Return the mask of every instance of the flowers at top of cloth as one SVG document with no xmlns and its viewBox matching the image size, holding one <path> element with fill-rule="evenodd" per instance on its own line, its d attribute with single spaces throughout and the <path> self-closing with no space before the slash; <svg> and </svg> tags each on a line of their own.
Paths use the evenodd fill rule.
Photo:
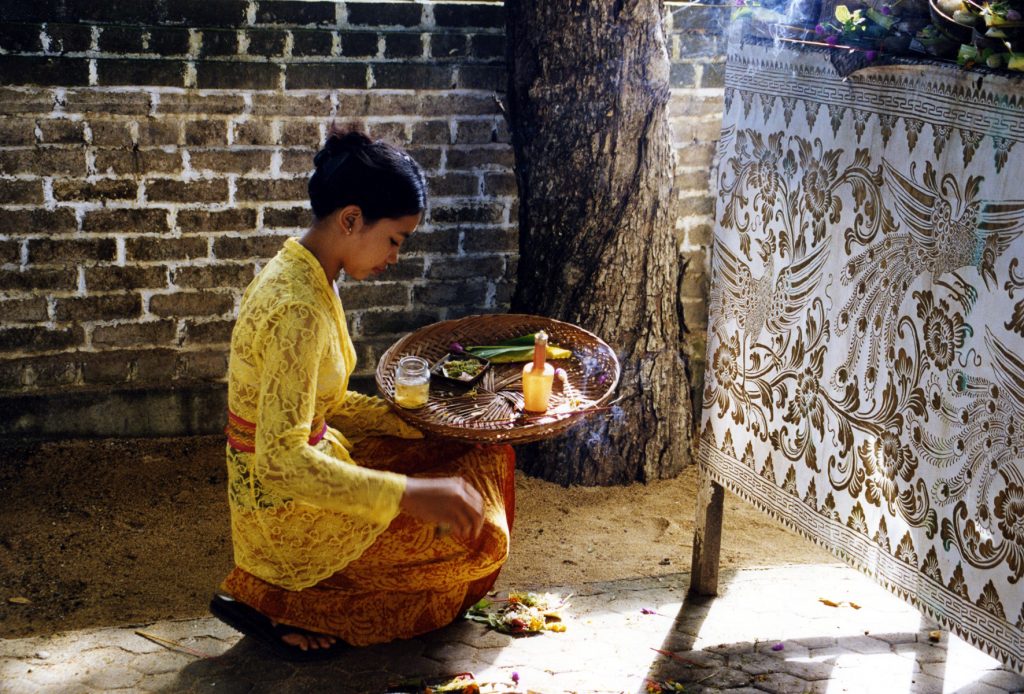
<svg viewBox="0 0 1024 694">
<path fill-rule="evenodd" d="M 966 338 L 973 335 L 973 328 L 964 322 L 963 316 L 958 312 L 951 312 L 948 302 L 944 299 L 935 300 L 932 290 L 914 291 L 913 296 L 917 301 L 917 317 L 923 321 L 923 341 L 928 358 L 937 369 L 944 371 L 952 365 L 957 353 L 964 345 Z"/>
<path fill-rule="evenodd" d="M 834 7 L 834 16 L 837 23 L 829 22 L 826 26 L 831 28 L 843 35 L 855 36 L 859 32 L 864 32 L 867 28 L 867 19 L 864 15 L 864 9 L 857 9 L 852 11 L 845 5 L 841 4 Z"/>
<path fill-rule="evenodd" d="M 1019 71 L 1024 69 L 1024 3 L 1019 0 L 940 0 L 933 3 L 935 27 L 961 44 L 956 56 L 958 64 L 967 67 L 981 64 L 993 69 L 1003 68 Z"/>
<path fill-rule="evenodd" d="M 918 17 L 915 17 L 915 10 L 904 11 L 910 3 L 903 5 L 902 0 L 895 0 L 895 2 L 884 2 L 875 6 L 868 6 L 852 10 L 846 5 L 836 5 L 833 12 L 834 21 L 824 23 L 824 31 L 821 24 L 815 27 L 817 34 L 826 33 L 830 30 L 836 32 L 841 40 L 873 46 L 878 51 L 868 50 L 867 60 L 872 61 L 882 49 L 902 53 L 908 46 L 911 34 L 925 21 L 917 10 Z"/>
</svg>

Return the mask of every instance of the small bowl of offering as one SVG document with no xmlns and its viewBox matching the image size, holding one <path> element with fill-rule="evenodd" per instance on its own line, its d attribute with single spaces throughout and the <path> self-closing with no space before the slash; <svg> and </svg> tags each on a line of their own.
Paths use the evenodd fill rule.
<svg viewBox="0 0 1024 694">
<path fill-rule="evenodd" d="M 432 372 L 436 377 L 454 384 L 470 386 L 479 381 L 490 366 L 490 361 L 466 352 L 458 354 L 450 352 L 433 366 Z"/>
</svg>

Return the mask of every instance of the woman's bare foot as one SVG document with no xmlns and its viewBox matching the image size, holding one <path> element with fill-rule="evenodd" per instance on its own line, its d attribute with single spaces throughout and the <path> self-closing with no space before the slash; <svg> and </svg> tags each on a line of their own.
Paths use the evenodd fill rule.
<svg viewBox="0 0 1024 694">
<path fill-rule="evenodd" d="M 254 608 L 236 601 L 228 595 L 216 593 L 211 601 L 210 610 L 213 615 L 231 627 L 265 644 L 281 657 L 287 660 L 301 661 L 320 660 L 332 657 L 345 644 L 335 636 L 310 632 L 301 628 L 275 622 Z"/>
<path fill-rule="evenodd" d="M 319 649 L 327 649 L 333 646 L 337 641 L 335 637 L 327 635 L 309 634 L 297 632 L 290 632 L 281 636 L 281 640 L 288 645 L 296 647 L 303 651 Z M 276 627 L 279 623 L 272 622 Z"/>
</svg>

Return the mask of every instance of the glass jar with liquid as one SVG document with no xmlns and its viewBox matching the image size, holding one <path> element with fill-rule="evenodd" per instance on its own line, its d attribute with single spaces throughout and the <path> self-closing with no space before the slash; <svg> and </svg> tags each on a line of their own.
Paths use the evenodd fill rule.
<svg viewBox="0 0 1024 694">
<path fill-rule="evenodd" d="M 406 356 L 399 360 L 395 378 L 395 403 L 406 409 L 414 409 L 422 407 L 426 404 L 429 398 L 430 371 L 428 362 L 423 358 L 416 356 Z"/>
</svg>

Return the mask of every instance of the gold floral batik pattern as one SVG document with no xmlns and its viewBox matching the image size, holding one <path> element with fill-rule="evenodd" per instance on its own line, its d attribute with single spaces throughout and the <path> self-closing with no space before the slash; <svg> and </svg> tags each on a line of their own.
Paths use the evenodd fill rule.
<svg viewBox="0 0 1024 694">
<path fill-rule="evenodd" d="M 956 632 L 1018 669 L 1024 667 L 1024 190 L 1024 79 L 989 75 L 979 87 L 975 76 L 953 68 L 894 66 L 860 71 L 844 81 L 833 71 L 826 52 L 771 48 L 755 41 L 732 47 L 727 68 L 724 118 L 717 165 L 718 208 L 711 272 L 708 354 L 700 458 L 713 478 L 833 551 Z"/>
</svg>

